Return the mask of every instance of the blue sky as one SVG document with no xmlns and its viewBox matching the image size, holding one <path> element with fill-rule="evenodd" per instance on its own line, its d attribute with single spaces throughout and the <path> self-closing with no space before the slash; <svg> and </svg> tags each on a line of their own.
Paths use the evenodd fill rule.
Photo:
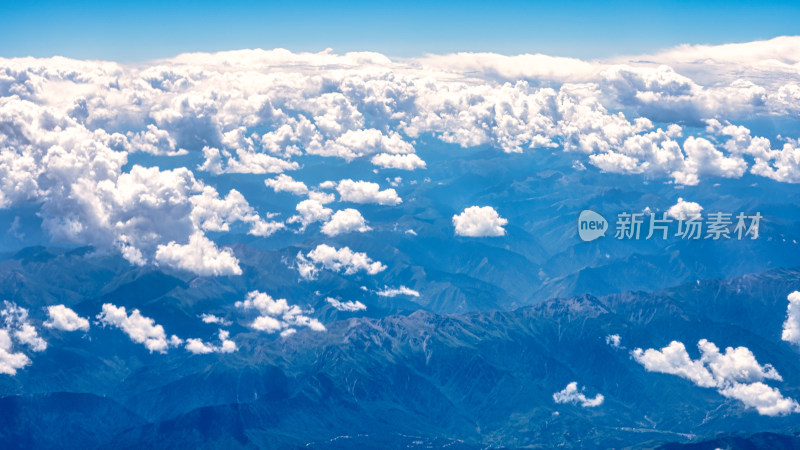
<svg viewBox="0 0 800 450">
<path fill-rule="evenodd" d="M 703 2 L 675 1 L 653 2 L 647 5 L 629 1 L 613 2 L 569 1 L 547 4 L 536 2 L 482 2 L 466 0 L 459 2 L 352 2 L 340 4 L 311 1 L 289 3 L 236 1 L 223 4 L 211 2 L 2 2 L 0 12 L 0 56 L 52 56 L 133 61 L 172 56 L 181 52 L 283 47 L 296 51 L 317 51 L 330 47 L 336 51 L 371 50 L 398 57 L 457 51 L 490 51 L 508 54 L 535 52 L 585 58 L 597 58 L 620 54 L 643 53 L 683 43 L 721 43 L 750 41 L 784 35 L 796 35 L 800 29 L 800 2 L 778 1 L 772 2 L 720 1 Z"/>
</svg>

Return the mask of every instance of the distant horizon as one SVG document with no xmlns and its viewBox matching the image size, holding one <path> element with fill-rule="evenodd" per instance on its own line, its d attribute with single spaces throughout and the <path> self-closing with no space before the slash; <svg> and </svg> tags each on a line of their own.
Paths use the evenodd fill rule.
<svg viewBox="0 0 800 450">
<path fill-rule="evenodd" d="M 594 60 L 624 55 L 650 53 L 684 44 L 709 45 L 767 40 L 775 37 L 800 34 L 800 5 L 790 2 L 749 3 L 742 1 L 689 4 L 678 1 L 660 2 L 655 5 L 642 5 L 635 2 L 618 2 L 612 5 L 575 1 L 555 5 L 515 1 L 489 4 L 433 2 L 407 5 L 354 2 L 346 7 L 311 1 L 300 5 L 255 4 L 240 1 L 224 5 L 138 2 L 124 2 L 108 5 L 97 2 L 84 2 L 77 6 L 51 2 L 4 5 L 0 17 L 0 58 L 62 56 L 67 58 L 137 62 L 167 58 L 183 53 L 284 48 L 294 52 L 319 52 L 331 47 L 336 53 L 371 50 L 397 59 L 463 52 L 488 52 L 506 55 L 539 54 Z"/>
</svg>

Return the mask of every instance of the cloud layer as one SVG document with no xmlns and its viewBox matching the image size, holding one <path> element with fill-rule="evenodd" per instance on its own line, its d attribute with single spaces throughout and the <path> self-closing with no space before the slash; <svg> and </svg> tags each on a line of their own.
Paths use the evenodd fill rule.
<svg viewBox="0 0 800 450">
<path fill-rule="evenodd" d="M 266 220 L 238 191 L 218 192 L 206 179 L 217 175 L 262 174 L 273 192 L 309 196 L 297 205 L 297 215 L 288 220 L 303 232 L 312 222 L 326 222 L 334 212 L 324 204 L 333 202 L 284 172 L 302 173 L 304 158 L 319 157 L 370 165 L 383 170 L 421 170 L 428 166 L 416 152 L 422 137 L 465 147 L 486 146 L 505 152 L 567 151 L 574 154 L 578 165 L 593 165 L 605 172 L 643 175 L 677 184 L 694 185 L 709 179 L 738 178 L 748 173 L 781 182 L 800 183 L 800 141 L 787 136 L 758 136 L 736 121 L 758 117 L 800 118 L 800 37 L 783 37 L 767 41 L 716 46 L 683 46 L 650 55 L 591 62 L 540 55 L 507 56 L 484 53 L 464 53 L 395 61 L 376 53 L 292 53 L 285 50 L 248 50 L 210 54 L 195 53 L 138 65 L 53 58 L 0 59 L 0 207 L 9 208 L 32 203 L 39 205 L 43 228 L 56 240 L 117 250 L 134 264 L 155 263 L 208 276 L 240 274 L 236 255 L 216 245 L 210 233 L 229 232 L 236 223 L 255 236 L 268 236 L 285 228 L 285 223 Z M 334 185 L 342 202 L 395 206 L 403 201 L 395 190 L 367 181 L 344 179 Z M 472 229 L 466 217 L 459 235 L 501 236 L 503 218 Z M 195 154 L 201 163 L 179 167 L 179 160 Z"/>
</svg>

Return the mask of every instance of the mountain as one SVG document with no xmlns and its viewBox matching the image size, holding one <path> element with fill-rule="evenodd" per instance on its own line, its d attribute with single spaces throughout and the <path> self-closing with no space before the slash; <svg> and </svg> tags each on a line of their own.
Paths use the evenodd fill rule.
<svg viewBox="0 0 800 450">
<path fill-rule="evenodd" d="M 721 348 L 747 346 L 762 364 L 771 364 L 783 377 L 773 384 L 787 397 L 800 398 L 800 352 L 780 338 L 786 311 L 786 295 L 800 286 L 800 269 L 778 269 L 755 275 L 695 282 L 664 290 L 554 299 L 511 311 L 487 311 L 442 315 L 424 311 L 381 317 L 351 317 L 327 322 L 325 333 L 303 329 L 286 339 L 253 330 L 231 312 L 237 353 L 192 355 L 179 349 L 153 355 L 115 329 L 96 326 L 85 336 L 44 332 L 51 348 L 32 356 L 33 364 L 12 377 L 0 378 L 2 414 L 25 419 L 26 428 L 9 425 L 1 435 L 4 447 L 20 442 L 31 448 L 46 448 L 54 441 L 67 448 L 164 448 L 373 447 L 424 446 L 465 448 L 490 447 L 646 447 L 707 442 L 721 434 L 745 437 L 767 432 L 789 437 L 800 431 L 795 416 L 765 417 L 737 402 L 677 376 L 647 371 L 629 355 L 633 348 L 662 348 L 674 340 L 682 341 L 695 359 L 694 343 L 706 338 Z M 84 309 L 110 299 L 141 308 L 171 333 L 177 328 L 169 322 L 189 321 L 206 301 L 187 294 L 206 285 L 160 275 L 125 273 L 107 288 L 97 289 L 98 299 L 77 304 Z M 606 401 L 594 408 L 553 402 L 553 394 L 575 380 L 589 395 L 602 394 Z M 85 426 L 77 430 L 64 425 L 64 415 L 79 417 Z M 20 432 L 35 436 L 36 430 L 49 430 L 50 437 L 19 441 Z M 35 307 L 39 299 L 16 297 L 20 306 Z M 606 343 L 610 333 L 621 336 L 619 348 Z M 143 294 L 134 302 L 127 288 Z M 207 325 L 211 336 L 217 326 Z"/>
</svg>

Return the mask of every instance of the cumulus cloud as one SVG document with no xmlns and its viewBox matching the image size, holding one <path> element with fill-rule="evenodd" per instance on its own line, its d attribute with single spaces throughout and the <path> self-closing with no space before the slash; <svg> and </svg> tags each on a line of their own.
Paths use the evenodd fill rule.
<svg viewBox="0 0 800 450">
<path fill-rule="evenodd" d="M 207 324 L 218 324 L 223 326 L 227 326 L 231 324 L 229 320 L 222 318 L 212 314 L 208 314 L 204 313 L 200 317 L 203 322 Z"/>
<path fill-rule="evenodd" d="M 382 153 L 377 155 L 373 156 L 371 160 L 372 164 L 383 168 L 407 170 L 426 169 L 426 163 L 415 154 L 396 154 Z"/>
<path fill-rule="evenodd" d="M 13 343 L 8 330 L 4 329 L 0 329 L 0 374 L 12 375 L 16 375 L 17 370 L 24 368 L 31 363 L 31 362 L 28 356 L 21 352 L 13 352 Z"/>
<path fill-rule="evenodd" d="M 233 189 L 222 199 L 213 187 L 205 186 L 201 193 L 190 198 L 192 205 L 190 217 L 196 228 L 207 231 L 230 231 L 230 224 L 237 222 L 242 222 L 251 225 L 248 234 L 260 236 L 268 236 L 285 227 L 281 222 L 266 221 L 259 216 L 241 193 Z"/>
<path fill-rule="evenodd" d="M 404 295 L 416 297 L 420 296 L 419 292 L 405 286 L 400 286 L 396 288 L 391 288 L 386 285 L 384 289 L 377 292 L 377 295 L 385 297 L 394 297 L 400 295 Z"/>
<path fill-rule="evenodd" d="M 315 331 L 326 331 L 324 325 L 316 319 L 309 316 L 299 307 L 295 305 L 289 305 L 286 299 L 275 299 L 268 294 L 258 291 L 250 291 L 244 301 L 236 301 L 235 306 L 244 310 L 256 310 L 259 314 L 250 324 L 251 328 L 269 333 L 281 332 L 281 336 L 285 337 L 294 332 L 299 327 L 307 327 Z"/>
<path fill-rule="evenodd" d="M 3 308 L 0 312 L 0 318 L 2 326 L 0 326 L 0 373 L 13 376 L 21 369 L 31 364 L 30 358 L 24 353 L 20 351 L 15 351 L 15 344 L 24 345 L 34 352 L 43 352 L 47 347 L 47 343 L 39 336 L 38 332 L 29 319 L 28 310 L 12 302 L 4 301 Z"/>
<path fill-rule="evenodd" d="M 612 346 L 610 347 L 619 348 L 621 344 L 621 337 L 617 334 L 613 334 L 611 335 L 607 335 L 605 339 L 606 344 Z"/>
<path fill-rule="evenodd" d="M 553 394 L 553 400 L 557 403 L 564 404 L 568 403 L 577 404 L 585 408 L 596 407 L 600 405 L 604 402 L 604 396 L 598 393 L 592 398 L 588 398 L 582 391 L 578 389 L 578 383 L 573 381 L 568 384 L 563 390 Z"/>
<path fill-rule="evenodd" d="M 345 233 L 354 232 L 358 232 L 363 233 L 372 229 L 367 225 L 364 218 L 358 210 L 350 208 L 338 211 L 331 217 L 329 221 L 322 226 L 321 232 L 328 236 L 334 236 Z"/>
<path fill-rule="evenodd" d="M 506 56 L 487 53 L 435 55 L 413 61 L 395 61 L 374 53 L 293 53 L 283 50 L 256 50 L 190 55 L 134 65 L 52 58 L 0 59 L 0 203 L 1 208 L 38 204 L 43 227 L 55 239 L 119 251 L 131 264 L 152 264 L 161 245 L 186 245 L 197 232 L 227 232 L 233 222 L 243 221 L 254 235 L 265 236 L 281 229 L 281 222 L 268 222 L 248 209 L 238 192 L 216 193 L 194 175 L 195 169 L 210 177 L 223 174 L 279 174 L 266 185 L 326 204 L 283 172 L 301 170 L 308 155 L 371 161 L 376 167 L 409 170 L 426 167 L 415 151 L 415 139 L 424 136 L 464 147 L 486 145 L 508 153 L 557 148 L 574 153 L 577 168 L 590 164 L 604 171 L 662 178 L 690 186 L 715 177 L 740 177 L 747 172 L 781 182 L 800 183 L 800 144 L 793 138 L 754 136 L 736 120 L 753 117 L 799 116 L 800 85 L 797 81 L 800 37 L 783 37 L 765 41 L 715 46 L 681 46 L 652 55 L 593 62 L 539 55 Z M 371 183 L 345 180 L 337 184 L 343 201 L 395 205 L 401 201 L 396 192 Z M 198 168 L 163 169 L 128 163 L 130 152 L 147 152 L 157 162 L 190 151 L 203 159 Z M 295 221 L 303 227 L 319 219 L 299 211 Z M 190 261 L 184 261 L 182 267 L 201 267 Z"/>
<path fill-rule="evenodd" d="M 265 174 L 280 173 L 287 170 L 295 170 L 299 167 L 298 163 L 289 161 L 270 155 L 263 153 L 259 153 L 250 148 L 238 148 L 233 151 L 207 146 L 203 148 L 203 154 L 205 158 L 204 163 L 199 166 L 198 169 L 217 175 L 222 174 Z"/>
<path fill-rule="evenodd" d="M 701 354 L 700 359 L 692 360 L 682 342 L 674 341 L 660 350 L 652 349 L 643 350 L 638 348 L 631 353 L 634 359 L 648 371 L 672 374 L 689 380 L 700 387 L 713 388 L 723 396 L 740 400 L 747 408 L 755 408 L 759 414 L 770 416 L 786 415 L 800 411 L 800 406 L 796 400 L 783 396 L 778 389 L 770 387 L 762 382 L 766 380 L 782 381 L 782 378 L 772 366 L 759 364 L 752 352 L 745 347 L 727 348 L 723 354 L 716 345 L 702 338 L 697 344 Z"/>
<path fill-rule="evenodd" d="M 800 346 L 800 291 L 794 291 L 787 296 L 788 301 L 786 321 L 783 323 L 782 340 Z"/>
<path fill-rule="evenodd" d="M 340 311 L 353 312 L 362 310 L 366 310 L 366 305 L 365 305 L 359 301 L 341 301 L 327 296 L 326 301 L 328 303 L 336 309 Z"/>
<path fill-rule="evenodd" d="M 229 338 L 230 334 L 227 330 L 220 329 L 218 332 L 218 336 L 220 343 L 219 345 L 208 343 L 196 338 L 190 338 L 186 340 L 185 345 L 186 350 L 193 354 L 224 353 L 231 353 L 236 351 L 237 347 L 234 341 Z"/>
<path fill-rule="evenodd" d="M 178 156 L 188 154 L 188 151 L 184 149 L 176 149 L 176 140 L 166 130 L 162 130 L 152 124 L 148 124 L 146 129 L 137 133 L 129 132 L 127 134 L 129 147 L 132 152 L 141 151 L 155 155 L 174 156 Z"/>
<path fill-rule="evenodd" d="M 495 209 L 489 206 L 483 207 L 474 206 L 466 208 L 461 214 L 454 215 L 452 219 L 456 235 L 471 237 L 493 237 L 506 235 L 503 227 L 508 223 L 507 219 L 501 218 Z"/>
<path fill-rule="evenodd" d="M 47 342 L 37 334 L 38 332 L 31 322 L 28 316 L 29 313 L 27 309 L 19 306 L 15 303 L 4 300 L 4 307 L 0 312 L 0 318 L 2 318 L 5 330 L 19 343 L 24 344 L 29 347 L 32 351 L 39 352 L 44 351 L 47 347 Z"/>
<path fill-rule="evenodd" d="M 287 175 L 282 174 L 274 178 L 265 180 L 265 185 L 273 189 L 275 193 L 282 192 L 288 192 L 300 196 L 308 194 L 309 190 L 305 183 L 298 181 Z"/>
<path fill-rule="evenodd" d="M 163 326 L 156 324 L 153 319 L 143 316 L 138 309 L 134 309 L 129 315 L 124 306 L 118 307 L 109 303 L 103 304 L 101 313 L 96 317 L 103 326 L 111 326 L 121 329 L 133 342 L 142 344 L 151 352 L 166 353 L 170 347 L 175 347 L 184 342 L 174 334 L 168 338 Z"/>
<path fill-rule="evenodd" d="M 287 220 L 288 224 L 299 223 L 301 226 L 299 231 L 303 232 L 311 223 L 328 221 L 333 213 L 333 209 L 325 207 L 323 201 L 316 198 L 310 198 L 297 203 L 296 208 L 298 214 L 294 215 Z"/>
<path fill-rule="evenodd" d="M 678 199 L 677 203 L 669 208 L 666 212 L 667 216 L 680 220 L 687 220 L 693 218 L 699 218 L 703 209 L 704 208 L 697 203 L 684 201 L 683 197 Z"/>
<path fill-rule="evenodd" d="M 56 305 L 48 306 L 47 310 L 49 318 L 43 325 L 46 327 L 69 332 L 80 330 L 84 331 L 88 331 L 90 326 L 89 321 L 85 318 L 79 316 L 76 312 L 62 304 L 63 305 Z"/>
<path fill-rule="evenodd" d="M 350 179 L 346 179 L 339 182 L 336 189 L 339 192 L 341 201 L 357 203 L 373 203 L 383 205 L 396 205 L 402 203 L 402 199 L 398 196 L 396 191 L 391 188 L 384 190 L 380 190 L 380 186 L 376 183 L 364 181 L 354 181 Z"/>
<path fill-rule="evenodd" d="M 374 275 L 386 269 L 386 266 L 379 261 L 374 261 L 367 256 L 366 253 L 353 251 L 348 247 L 344 247 L 339 249 L 325 244 L 320 244 L 314 249 L 310 251 L 304 256 L 301 251 L 297 256 L 296 267 L 302 278 L 309 279 L 315 279 L 321 269 L 325 269 L 336 272 L 341 272 L 348 276 L 356 273 L 362 271 L 370 275 Z"/>
<path fill-rule="evenodd" d="M 173 241 L 165 245 L 159 245 L 155 258 L 158 263 L 206 276 L 241 275 L 242 271 L 238 264 L 238 260 L 230 249 L 220 249 L 210 240 L 199 232 L 189 236 L 189 242 L 185 244 L 179 244 Z"/>
<path fill-rule="evenodd" d="M 391 132 L 388 136 L 376 129 L 366 129 L 356 130 L 350 129 L 334 139 L 326 141 L 324 145 L 318 146 L 312 146 L 308 148 L 308 153 L 326 156 L 336 156 L 348 160 L 372 154 L 379 153 L 389 155 L 402 155 L 413 154 L 414 150 L 413 146 L 407 142 L 396 132 Z M 337 123 L 328 125 L 337 130 L 341 126 Z"/>
</svg>

